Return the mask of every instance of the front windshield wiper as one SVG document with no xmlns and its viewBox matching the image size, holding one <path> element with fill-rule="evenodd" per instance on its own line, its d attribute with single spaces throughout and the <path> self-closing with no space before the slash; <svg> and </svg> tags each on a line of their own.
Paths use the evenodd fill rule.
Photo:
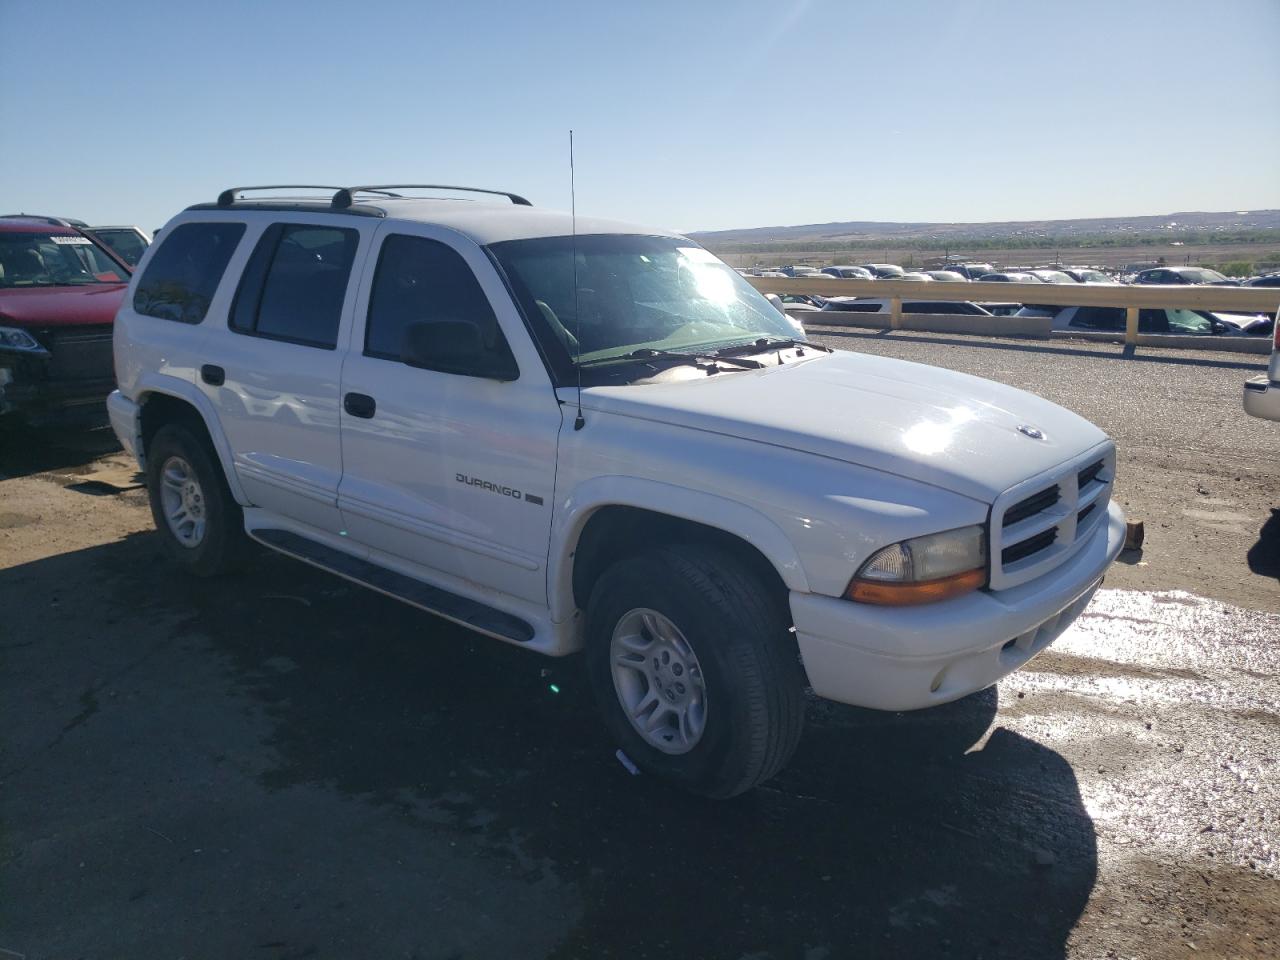
<svg viewBox="0 0 1280 960">
<path fill-rule="evenodd" d="M 766 365 L 758 361 L 713 353 L 671 351 L 651 348 L 641 348 L 622 355 L 596 358 L 579 362 L 579 366 L 585 367 L 627 360 L 643 360 L 656 359 L 697 364 L 702 363 L 714 364 L 728 362 L 745 369 L 762 368 Z"/>
<path fill-rule="evenodd" d="M 740 354 L 786 349 L 794 347 L 798 349 L 809 348 L 829 353 L 834 352 L 832 348 L 810 341 L 791 338 L 762 337 L 750 343 L 728 346 L 716 351 L 716 355 L 722 357 L 733 357 Z"/>
</svg>

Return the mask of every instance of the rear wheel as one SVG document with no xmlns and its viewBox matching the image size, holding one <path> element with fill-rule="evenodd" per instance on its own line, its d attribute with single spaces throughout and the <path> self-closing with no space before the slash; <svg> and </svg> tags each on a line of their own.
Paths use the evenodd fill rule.
<svg viewBox="0 0 1280 960">
<path fill-rule="evenodd" d="M 666 547 L 620 561 L 603 574 L 592 593 L 587 614 L 587 665 L 596 699 L 612 734 L 640 769 L 713 798 L 735 796 L 772 777 L 788 762 L 798 742 L 804 718 L 803 678 L 784 607 L 749 568 L 725 549 L 693 544 Z"/>
<path fill-rule="evenodd" d="M 243 513 L 231 494 L 220 466 L 205 441 L 183 425 L 169 424 L 158 430 L 147 451 L 147 480 L 153 517 L 164 551 L 171 559 L 198 576 L 213 576 L 232 571 L 242 563 L 248 540 L 243 527 Z"/>
</svg>

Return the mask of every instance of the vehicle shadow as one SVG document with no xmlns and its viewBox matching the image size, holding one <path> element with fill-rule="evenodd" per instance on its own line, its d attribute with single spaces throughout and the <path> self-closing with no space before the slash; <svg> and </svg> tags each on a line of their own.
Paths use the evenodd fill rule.
<svg viewBox="0 0 1280 960">
<path fill-rule="evenodd" d="M 73 470 L 85 467 L 102 456 L 122 450 L 110 427 L 98 426 L 90 428 L 57 427 L 37 428 L 0 422 L 0 477 L 16 478 L 54 470 Z"/>
<path fill-rule="evenodd" d="M 196 581 L 156 561 L 150 536 L 134 535 L 113 543 L 0 571 L 0 599 L 51 580 L 105 592 L 114 644 L 129 648 L 144 621 L 170 620 L 185 656 L 224 661 L 229 711 L 240 711 L 246 695 L 268 719 L 268 770 L 258 778 L 263 797 L 304 784 L 340 791 L 354 802 L 386 805 L 427 831 L 451 831 L 536 884 L 549 876 L 576 889 L 584 911 L 555 956 L 792 957 L 1059 957 L 1095 883 L 1096 836 L 1069 763 L 1051 749 L 999 726 L 994 688 L 948 706 L 906 715 L 882 714 L 811 700 L 807 734 L 791 766 L 773 781 L 731 802 L 714 802 L 686 796 L 625 770 L 594 714 L 578 657 L 555 661 L 489 640 L 290 560 L 261 554 L 244 577 Z M 129 722 L 148 732 L 150 764 L 176 763 L 187 749 L 172 717 L 139 715 Z M 494 905 L 478 889 L 475 904 L 456 904 L 459 922 L 493 923 Z M 68 632 L 60 658 L 103 656 L 95 641 Z M 183 915 L 192 905 L 165 901 L 163 877 L 156 879 L 149 908 Z M 107 783 L 96 815 L 114 817 Z M 300 853 L 296 869 L 331 870 Z M 344 907 L 355 931 L 362 905 Z M 124 648 L 112 653 L 127 661 L 140 652 Z M 138 773 L 116 768 L 122 781 Z"/>
<path fill-rule="evenodd" d="M 1260 530 L 1258 540 L 1249 550 L 1246 555 L 1246 560 L 1251 571 L 1262 576 L 1273 577 L 1280 581 L 1280 508 L 1275 508 Z"/>
</svg>

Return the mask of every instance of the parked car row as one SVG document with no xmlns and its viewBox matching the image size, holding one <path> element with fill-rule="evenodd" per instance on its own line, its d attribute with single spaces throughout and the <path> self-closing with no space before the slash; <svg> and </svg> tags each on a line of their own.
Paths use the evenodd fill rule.
<svg viewBox="0 0 1280 960">
<path fill-rule="evenodd" d="M 990 316 L 1052 317 L 1054 330 L 1066 332 L 1124 332 L 1126 325 L 1126 309 L 1118 307 L 1030 305 L 999 302 L 975 302 L 958 299 L 901 298 L 902 314 L 938 314 Z M 1188 309 L 1161 308 L 1139 310 L 1139 332 L 1192 336 L 1209 335 L 1232 336 L 1271 336 L 1274 328 L 1274 318 L 1261 314 L 1239 314 Z M 816 313 L 889 313 L 890 298 L 862 297 L 821 297 L 812 295 L 786 294 L 779 298 L 781 307 L 796 318 L 822 322 Z"/>
<path fill-rule="evenodd" d="M 973 280 L 985 282 L 1110 284 L 1119 283 L 1170 285 L 1202 285 L 1272 287 L 1280 286 L 1280 271 L 1243 280 L 1230 278 L 1213 269 L 1188 266 L 1174 267 L 1162 266 L 1114 276 L 1094 267 L 1049 267 L 996 269 L 989 263 L 951 263 L 940 269 L 908 270 L 894 263 L 866 263 L 859 265 L 835 265 L 820 267 L 798 264 L 761 269 L 739 269 L 746 276 L 804 278 L 804 277 L 867 280 L 880 279 L 951 282 Z"/>
</svg>

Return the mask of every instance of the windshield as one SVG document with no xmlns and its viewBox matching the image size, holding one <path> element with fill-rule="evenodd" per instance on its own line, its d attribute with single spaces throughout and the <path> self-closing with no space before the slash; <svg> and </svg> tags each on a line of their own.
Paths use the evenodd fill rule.
<svg viewBox="0 0 1280 960">
<path fill-rule="evenodd" d="M 683 240 L 635 235 L 590 235 L 507 241 L 489 246 L 533 326 L 559 381 L 570 382 L 575 359 L 585 362 L 624 356 L 636 350 L 705 351 L 765 338 L 795 338 L 798 332 L 780 312 L 737 273 L 708 252 Z"/>
<path fill-rule="evenodd" d="M 129 273 L 89 239 L 81 235 L 22 232 L 0 232 L 0 288 L 64 286 L 128 282 Z"/>
</svg>

